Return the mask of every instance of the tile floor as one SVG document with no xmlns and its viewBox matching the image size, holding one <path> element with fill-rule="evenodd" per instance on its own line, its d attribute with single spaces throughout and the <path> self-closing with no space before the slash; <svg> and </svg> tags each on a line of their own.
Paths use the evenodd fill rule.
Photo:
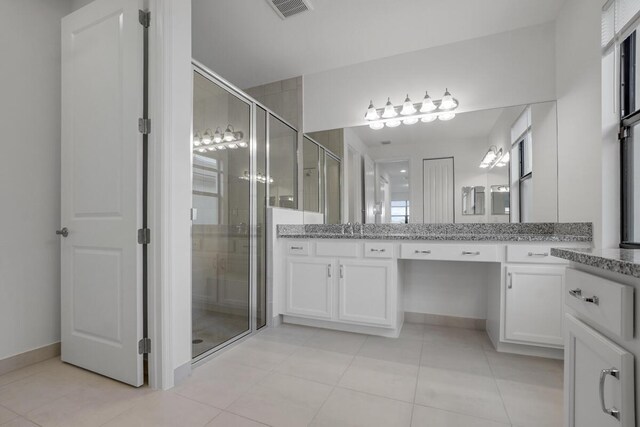
<svg viewBox="0 0 640 427">
<path fill-rule="evenodd" d="M 0 377 L 0 426 L 5 427 L 50 426 L 209 426 L 225 427 L 286 426 L 420 426 L 437 427 L 562 426 L 562 363 L 558 361 L 496 353 L 483 332 L 405 323 L 401 337 L 397 340 L 287 325 L 263 331 L 196 369 L 186 382 L 168 392 L 132 388 L 53 359 Z"/>
</svg>

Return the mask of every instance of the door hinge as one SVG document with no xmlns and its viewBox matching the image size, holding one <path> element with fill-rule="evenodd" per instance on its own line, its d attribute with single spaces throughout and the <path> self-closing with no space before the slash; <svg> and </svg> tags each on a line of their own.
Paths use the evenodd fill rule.
<svg viewBox="0 0 640 427">
<path fill-rule="evenodd" d="M 149 338 L 144 338 L 138 341 L 138 348 L 139 354 L 149 354 L 151 351 L 151 339 Z"/>
<path fill-rule="evenodd" d="M 138 243 L 141 244 L 147 244 L 151 243 L 150 238 L 150 229 L 146 228 L 141 228 L 143 229 L 138 229 Z"/>
<path fill-rule="evenodd" d="M 139 123 L 138 121 L 139 128 L 139 132 L 143 134 L 147 135 L 151 133 L 151 120 L 147 118 L 139 118 Z"/>
<path fill-rule="evenodd" d="M 150 19 L 151 19 L 150 15 L 150 11 L 139 10 L 139 21 L 141 25 L 145 28 L 149 28 L 150 24 Z"/>
</svg>

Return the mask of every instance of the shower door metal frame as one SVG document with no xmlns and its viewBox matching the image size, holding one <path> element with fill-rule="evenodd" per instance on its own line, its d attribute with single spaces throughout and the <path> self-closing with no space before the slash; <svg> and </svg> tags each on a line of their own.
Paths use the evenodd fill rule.
<svg viewBox="0 0 640 427">
<path fill-rule="evenodd" d="M 248 330 L 237 335 L 197 356 L 192 358 L 192 366 L 203 363 L 218 351 L 230 345 L 239 340 L 255 333 L 257 322 L 257 300 L 257 226 L 256 222 L 257 216 L 257 209 L 256 179 L 249 181 L 250 185 L 249 216 L 249 304 L 249 326 Z M 249 151 L 250 149 L 250 176 L 256 176 L 256 103 L 237 88 L 197 61 L 192 60 L 192 71 L 198 74 L 222 88 L 248 105 L 250 112 Z M 193 161 L 190 172 L 193 176 Z M 192 140 L 193 138 L 193 124 L 192 126 Z"/>
</svg>

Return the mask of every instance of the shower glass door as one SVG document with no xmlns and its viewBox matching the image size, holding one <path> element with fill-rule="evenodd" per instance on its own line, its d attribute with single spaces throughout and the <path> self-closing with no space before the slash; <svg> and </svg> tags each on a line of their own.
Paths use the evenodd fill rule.
<svg viewBox="0 0 640 427">
<path fill-rule="evenodd" d="M 251 104 L 211 78 L 195 70 L 194 75 L 193 137 L 191 145 L 193 159 L 192 166 L 192 308 L 192 356 L 196 359 L 204 357 L 218 347 L 250 332 L 252 319 L 251 294 L 251 204 L 253 177 L 251 170 Z"/>
</svg>

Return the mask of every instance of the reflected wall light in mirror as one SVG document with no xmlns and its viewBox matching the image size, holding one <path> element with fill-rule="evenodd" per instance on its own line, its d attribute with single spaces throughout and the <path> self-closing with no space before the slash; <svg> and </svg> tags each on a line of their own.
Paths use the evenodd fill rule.
<svg viewBox="0 0 640 427">
<path fill-rule="evenodd" d="M 215 133 L 208 129 L 201 135 L 199 131 L 195 130 L 192 144 L 194 152 L 204 153 L 208 151 L 214 151 L 218 150 L 244 148 L 248 147 L 248 143 L 243 140 L 244 136 L 243 132 L 239 131 L 235 131 L 234 127 L 229 123 L 224 133 L 220 133 L 220 127 L 217 127 Z"/>
<path fill-rule="evenodd" d="M 498 150 L 496 146 L 491 146 L 483 158 L 479 166 L 480 168 L 484 169 L 488 168 L 491 169 L 496 166 L 499 167 L 504 167 L 509 162 L 510 156 L 508 152 L 504 153 L 502 147 Z"/>
<path fill-rule="evenodd" d="M 400 124 L 411 125 L 415 124 L 419 121 L 426 123 L 432 122 L 438 119 L 442 121 L 447 121 L 452 120 L 456 115 L 455 111 L 459 104 L 458 100 L 453 97 L 447 88 L 442 99 L 434 101 L 427 92 L 421 103 L 413 103 L 408 94 L 401 106 L 394 106 L 389 97 L 384 108 L 377 109 L 371 100 L 364 118 L 370 122 L 369 127 L 374 130 L 380 130 L 386 126 L 392 128 L 400 126 Z"/>
</svg>

